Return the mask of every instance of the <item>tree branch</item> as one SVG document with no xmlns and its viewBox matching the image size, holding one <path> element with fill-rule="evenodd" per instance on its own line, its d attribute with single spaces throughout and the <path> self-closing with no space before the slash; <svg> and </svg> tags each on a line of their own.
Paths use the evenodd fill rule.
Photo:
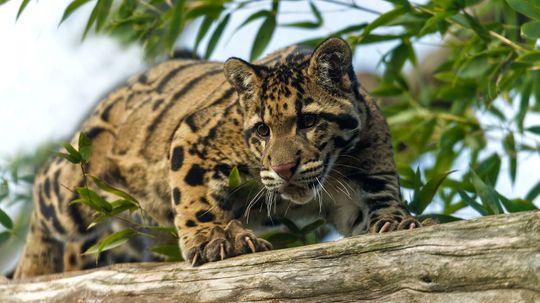
<svg viewBox="0 0 540 303">
<path fill-rule="evenodd" d="M 515 302 L 540 302 L 540 211 L 508 215 L 494 216 L 407 231 L 394 232 L 381 235 L 365 235 L 334 242 L 243 256 L 194 268 L 178 263 L 122 264 L 88 271 L 65 273 L 0 284 L 0 302 L 157 302 L 243 302 L 247 301 L 280 302 Z"/>
</svg>

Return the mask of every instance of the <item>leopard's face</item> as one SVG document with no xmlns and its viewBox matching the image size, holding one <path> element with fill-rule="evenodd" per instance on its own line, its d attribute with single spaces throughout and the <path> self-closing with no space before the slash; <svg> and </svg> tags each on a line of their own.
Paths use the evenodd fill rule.
<svg viewBox="0 0 540 303">
<path fill-rule="evenodd" d="M 333 48 L 331 54 L 325 53 L 316 56 L 319 47 L 312 56 L 300 56 L 286 63 L 270 68 L 247 65 L 253 72 L 250 78 L 240 77 L 241 85 L 247 85 L 248 90 L 239 91 L 244 111 L 244 133 L 246 142 L 251 151 L 260 162 L 260 179 L 268 191 L 280 194 L 284 198 L 298 204 L 304 204 L 314 199 L 323 188 L 336 161 L 342 152 L 355 144 L 362 126 L 359 116 L 354 105 L 355 99 L 348 70 L 343 72 L 343 54 Z M 332 67 L 338 60 L 340 63 Z"/>
</svg>

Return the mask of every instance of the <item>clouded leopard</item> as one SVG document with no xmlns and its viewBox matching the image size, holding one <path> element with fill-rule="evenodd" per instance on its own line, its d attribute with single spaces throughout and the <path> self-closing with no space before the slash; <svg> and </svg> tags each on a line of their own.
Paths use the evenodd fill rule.
<svg viewBox="0 0 540 303">
<path fill-rule="evenodd" d="M 156 223 L 176 226 L 182 255 L 190 264 L 197 265 L 243 254 L 271 250 L 271 245 L 253 232 L 274 218 L 285 216 L 293 220 L 322 216 L 344 236 L 420 227 L 419 223 L 407 211 L 402 201 L 388 127 L 376 104 L 359 86 L 351 64 L 351 50 L 344 40 L 333 38 L 323 42 L 313 51 L 293 46 L 279 51 L 253 64 L 234 57 L 223 63 L 184 59 L 170 60 L 157 65 L 110 94 L 100 103 L 81 129 L 91 138 L 93 151 L 88 169 L 89 173 L 125 190 L 135 196 Z M 82 176 L 78 167 L 60 158 L 51 160 L 37 176 L 34 188 L 35 206 L 28 240 L 15 276 L 24 277 L 83 268 L 93 264 L 74 252 L 88 247 L 98 234 L 113 231 L 121 225 L 117 222 L 87 230 L 93 213 L 83 205 L 68 203 L 77 197 L 69 190 L 81 185 Z M 246 199 L 231 198 L 228 189 L 228 175 L 236 165 L 243 180 L 255 180 L 260 187 L 255 195 Z M 143 248 L 133 247 L 119 262 L 149 259 Z"/>
</svg>

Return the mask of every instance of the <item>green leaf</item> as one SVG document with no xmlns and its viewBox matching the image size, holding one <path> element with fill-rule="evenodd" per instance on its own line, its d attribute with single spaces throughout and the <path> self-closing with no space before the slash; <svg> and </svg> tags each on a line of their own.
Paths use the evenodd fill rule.
<svg viewBox="0 0 540 303">
<path fill-rule="evenodd" d="M 95 254 L 99 255 L 101 252 L 109 250 L 119 246 L 125 243 L 136 235 L 138 235 L 136 231 L 132 229 L 127 229 L 117 232 L 113 233 L 109 235 L 102 240 L 92 246 L 85 251 L 83 255 Z"/>
<path fill-rule="evenodd" d="M 290 219 L 283 217 L 281 218 L 279 218 L 278 221 L 285 225 L 289 230 L 291 232 L 298 235 L 301 235 L 302 233 L 301 229 L 292 221 Z"/>
<path fill-rule="evenodd" d="M 491 214 L 500 214 L 504 212 L 499 202 L 498 195 L 492 186 L 486 184 L 476 173 L 472 168 L 471 171 L 471 181 L 477 193 L 480 198 L 485 209 Z"/>
<path fill-rule="evenodd" d="M 326 223 L 327 222 L 323 219 L 319 219 L 303 227 L 300 231 L 301 233 L 305 235 L 315 230 Z"/>
<path fill-rule="evenodd" d="M 204 15 L 205 16 L 209 16 L 215 19 L 220 15 L 224 8 L 222 3 L 214 3 L 210 2 L 208 3 L 202 3 L 197 5 L 190 8 L 185 15 L 186 20 L 187 19 L 194 19 Z"/>
<path fill-rule="evenodd" d="M 194 51 L 197 52 L 200 43 L 208 31 L 214 20 L 211 16 L 205 16 L 201 24 L 198 32 L 196 38 L 194 46 Z"/>
<path fill-rule="evenodd" d="M 438 189 L 447 176 L 456 171 L 454 170 L 437 175 L 432 178 L 423 186 L 421 188 L 414 196 L 409 206 L 411 210 L 417 214 L 421 214 L 425 209 L 432 201 Z"/>
<path fill-rule="evenodd" d="M 69 155 L 69 157 L 65 157 L 64 155 L 66 154 L 62 153 L 58 153 L 58 155 L 62 157 L 75 164 L 79 163 L 82 161 L 82 157 L 80 153 L 70 144 L 68 143 L 63 144 L 64 149 L 65 148 Z"/>
<path fill-rule="evenodd" d="M 75 189 L 81 199 L 70 202 L 72 203 L 82 203 L 89 206 L 95 210 L 108 213 L 112 210 L 112 205 L 109 203 L 95 192 L 86 188 L 79 187 Z"/>
<path fill-rule="evenodd" d="M 138 205 L 139 205 L 139 203 L 136 198 L 135 198 L 129 194 L 117 188 L 112 186 L 101 180 L 97 178 L 92 176 L 92 178 L 95 184 L 101 189 L 116 196 L 120 197 L 124 199 L 132 202 Z"/>
<path fill-rule="evenodd" d="M 368 25 L 364 30 L 363 36 L 365 37 L 373 30 L 378 27 L 386 24 L 405 13 L 408 9 L 402 6 L 399 6 L 394 9 L 380 16 Z"/>
<path fill-rule="evenodd" d="M 403 88 L 400 87 L 396 85 L 386 83 L 382 83 L 381 85 L 375 88 L 370 91 L 371 94 L 377 96 L 395 96 L 399 95 L 403 93 Z"/>
<path fill-rule="evenodd" d="M 309 21 L 298 22 L 282 24 L 281 26 L 288 27 L 296 27 L 300 28 L 313 29 L 321 27 L 323 23 L 323 19 L 321 13 L 312 1 L 309 2 L 311 10 L 316 19 L 316 21 L 315 22 Z"/>
<path fill-rule="evenodd" d="M 0 232 L 0 246 L 6 242 L 10 237 L 10 232 L 6 231 L 2 232 Z"/>
<path fill-rule="evenodd" d="M 60 23 L 59 21 L 59 25 L 63 23 L 67 18 L 73 14 L 73 12 L 83 5 L 91 1 L 92 0 L 75 0 L 71 2 L 65 10 L 62 17 Z"/>
<path fill-rule="evenodd" d="M 229 174 L 228 179 L 228 187 L 229 189 L 233 189 L 241 185 L 241 177 L 237 166 L 234 166 Z"/>
<path fill-rule="evenodd" d="M 530 51 L 516 58 L 516 62 L 530 64 L 540 63 L 540 51 Z"/>
<path fill-rule="evenodd" d="M 90 160 L 91 152 L 91 146 L 92 142 L 91 141 L 88 137 L 85 132 L 81 132 L 79 136 L 78 143 L 78 147 L 79 153 L 82 159 L 85 163 L 89 161 Z"/>
<path fill-rule="evenodd" d="M 259 29 L 256 35 L 255 40 L 252 46 L 250 57 L 250 61 L 253 61 L 259 57 L 266 48 L 272 37 L 276 26 L 276 20 L 274 14 L 266 18 Z"/>
<path fill-rule="evenodd" d="M 1 209 L 0 210 L 0 224 L 3 225 L 6 229 L 11 230 L 13 227 L 13 223 L 9 216 Z"/>
<path fill-rule="evenodd" d="M 17 13 L 16 20 L 18 20 L 20 16 L 25 9 L 28 4 L 31 1 L 29 0 L 23 0 L 21 4 Z"/>
<path fill-rule="evenodd" d="M 534 201 L 536 198 L 540 193 L 540 181 L 536 183 L 526 195 L 525 199 L 530 201 Z"/>
<path fill-rule="evenodd" d="M 435 15 L 434 15 L 427 20 L 424 25 L 420 30 L 418 34 L 418 36 L 423 36 L 429 33 L 436 31 L 437 29 L 438 24 L 443 21 L 448 17 L 452 15 L 452 13 L 450 12 L 442 12 L 444 13 L 439 13 Z"/>
<path fill-rule="evenodd" d="M 483 206 L 467 195 L 464 191 L 460 190 L 458 190 L 458 194 L 459 194 L 463 202 L 464 202 L 469 206 L 475 210 L 483 216 L 486 216 L 490 214 Z"/>
<path fill-rule="evenodd" d="M 508 156 L 509 160 L 509 172 L 511 179 L 513 185 L 515 183 L 517 167 L 517 153 L 516 149 L 514 136 L 512 132 L 509 132 L 505 137 L 503 141 L 503 146 Z"/>
<path fill-rule="evenodd" d="M 225 16 L 217 26 L 212 35 L 208 43 L 206 52 L 204 58 L 207 59 L 210 57 L 214 50 L 217 44 L 217 43 L 222 36 L 223 32 L 229 21 L 230 17 L 230 13 Z"/>
<path fill-rule="evenodd" d="M 77 164 L 81 162 L 81 161 L 80 157 L 78 157 L 68 154 L 59 152 L 59 153 L 55 154 L 58 156 L 65 159 L 74 164 Z"/>
<path fill-rule="evenodd" d="M 500 194 L 499 193 L 499 198 L 505 209 L 510 213 L 512 213 L 524 211 L 536 210 L 537 208 L 532 202 L 528 200 L 518 199 L 511 200 L 507 198 Z"/>
<path fill-rule="evenodd" d="M 176 244 L 164 244 L 166 245 L 153 246 L 150 250 L 150 251 L 162 256 L 166 257 L 168 262 L 181 261 L 183 261 L 182 255 L 178 245 Z"/>
<path fill-rule="evenodd" d="M 418 221 L 422 221 L 429 218 L 434 219 L 439 222 L 441 223 L 445 223 L 458 221 L 463 220 L 463 219 L 453 216 L 441 214 L 425 214 L 417 216 Z"/>
<path fill-rule="evenodd" d="M 261 10 L 256 12 L 251 15 L 233 31 L 233 35 L 235 33 L 243 27 L 252 22 L 260 18 L 272 16 L 272 12 L 268 10 Z"/>
<path fill-rule="evenodd" d="M 496 184 L 500 170 L 501 163 L 501 159 L 497 153 L 494 153 L 481 162 L 479 166 L 475 169 L 479 177 L 487 183 L 493 186 Z"/>
<path fill-rule="evenodd" d="M 533 19 L 538 20 L 540 21 L 540 5 L 537 1 L 529 0 L 506 0 L 509 6 L 518 12 Z"/>
<path fill-rule="evenodd" d="M 8 2 L 10 0 L 0 0 L 0 5 L 2 5 Z"/>
<path fill-rule="evenodd" d="M 540 39 L 540 21 L 532 21 L 525 23 L 521 28 L 521 35 L 527 38 L 532 39 Z"/>
<path fill-rule="evenodd" d="M 166 47 L 169 51 L 173 50 L 176 40 L 180 34 L 183 27 L 184 19 L 183 21 L 184 13 L 185 0 L 179 0 L 174 4 L 173 13 L 172 19 L 169 26 L 169 30 L 165 39 L 165 43 Z"/>
<path fill-rule="evenodd" d="M 537 135 L 540 135 L 540 125 L 534 125 L 536 126 L 532 126 L 525 129 L 525 130 L 533 133 Z"/>
</svg>

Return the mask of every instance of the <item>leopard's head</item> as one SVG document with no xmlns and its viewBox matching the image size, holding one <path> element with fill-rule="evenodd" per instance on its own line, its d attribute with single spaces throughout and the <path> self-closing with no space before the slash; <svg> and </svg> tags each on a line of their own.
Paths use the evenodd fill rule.
<svg viewBox="0 0 540 303">
<path fill-rule="evenodd" d="M 245 140 L 251 151 L 260 161 L 260 177 L 266 188 L 297 204 L 304 204 L 312 200 L 322 188 L 339 155 L 354 146 L 362 125 L 357 105 L 359 99 L 356 79 L 351 63 L 351 50 L 345 41 L 332 37 L 320 44 L 312 54 L 302 54 L 292 55 L 271 67 L 251 64 L 237 58 L 231 58 L 225 62 L 225 73 L 228 80 L 237 90 L 244 113 L 244 130 Z"/>
</svg>

